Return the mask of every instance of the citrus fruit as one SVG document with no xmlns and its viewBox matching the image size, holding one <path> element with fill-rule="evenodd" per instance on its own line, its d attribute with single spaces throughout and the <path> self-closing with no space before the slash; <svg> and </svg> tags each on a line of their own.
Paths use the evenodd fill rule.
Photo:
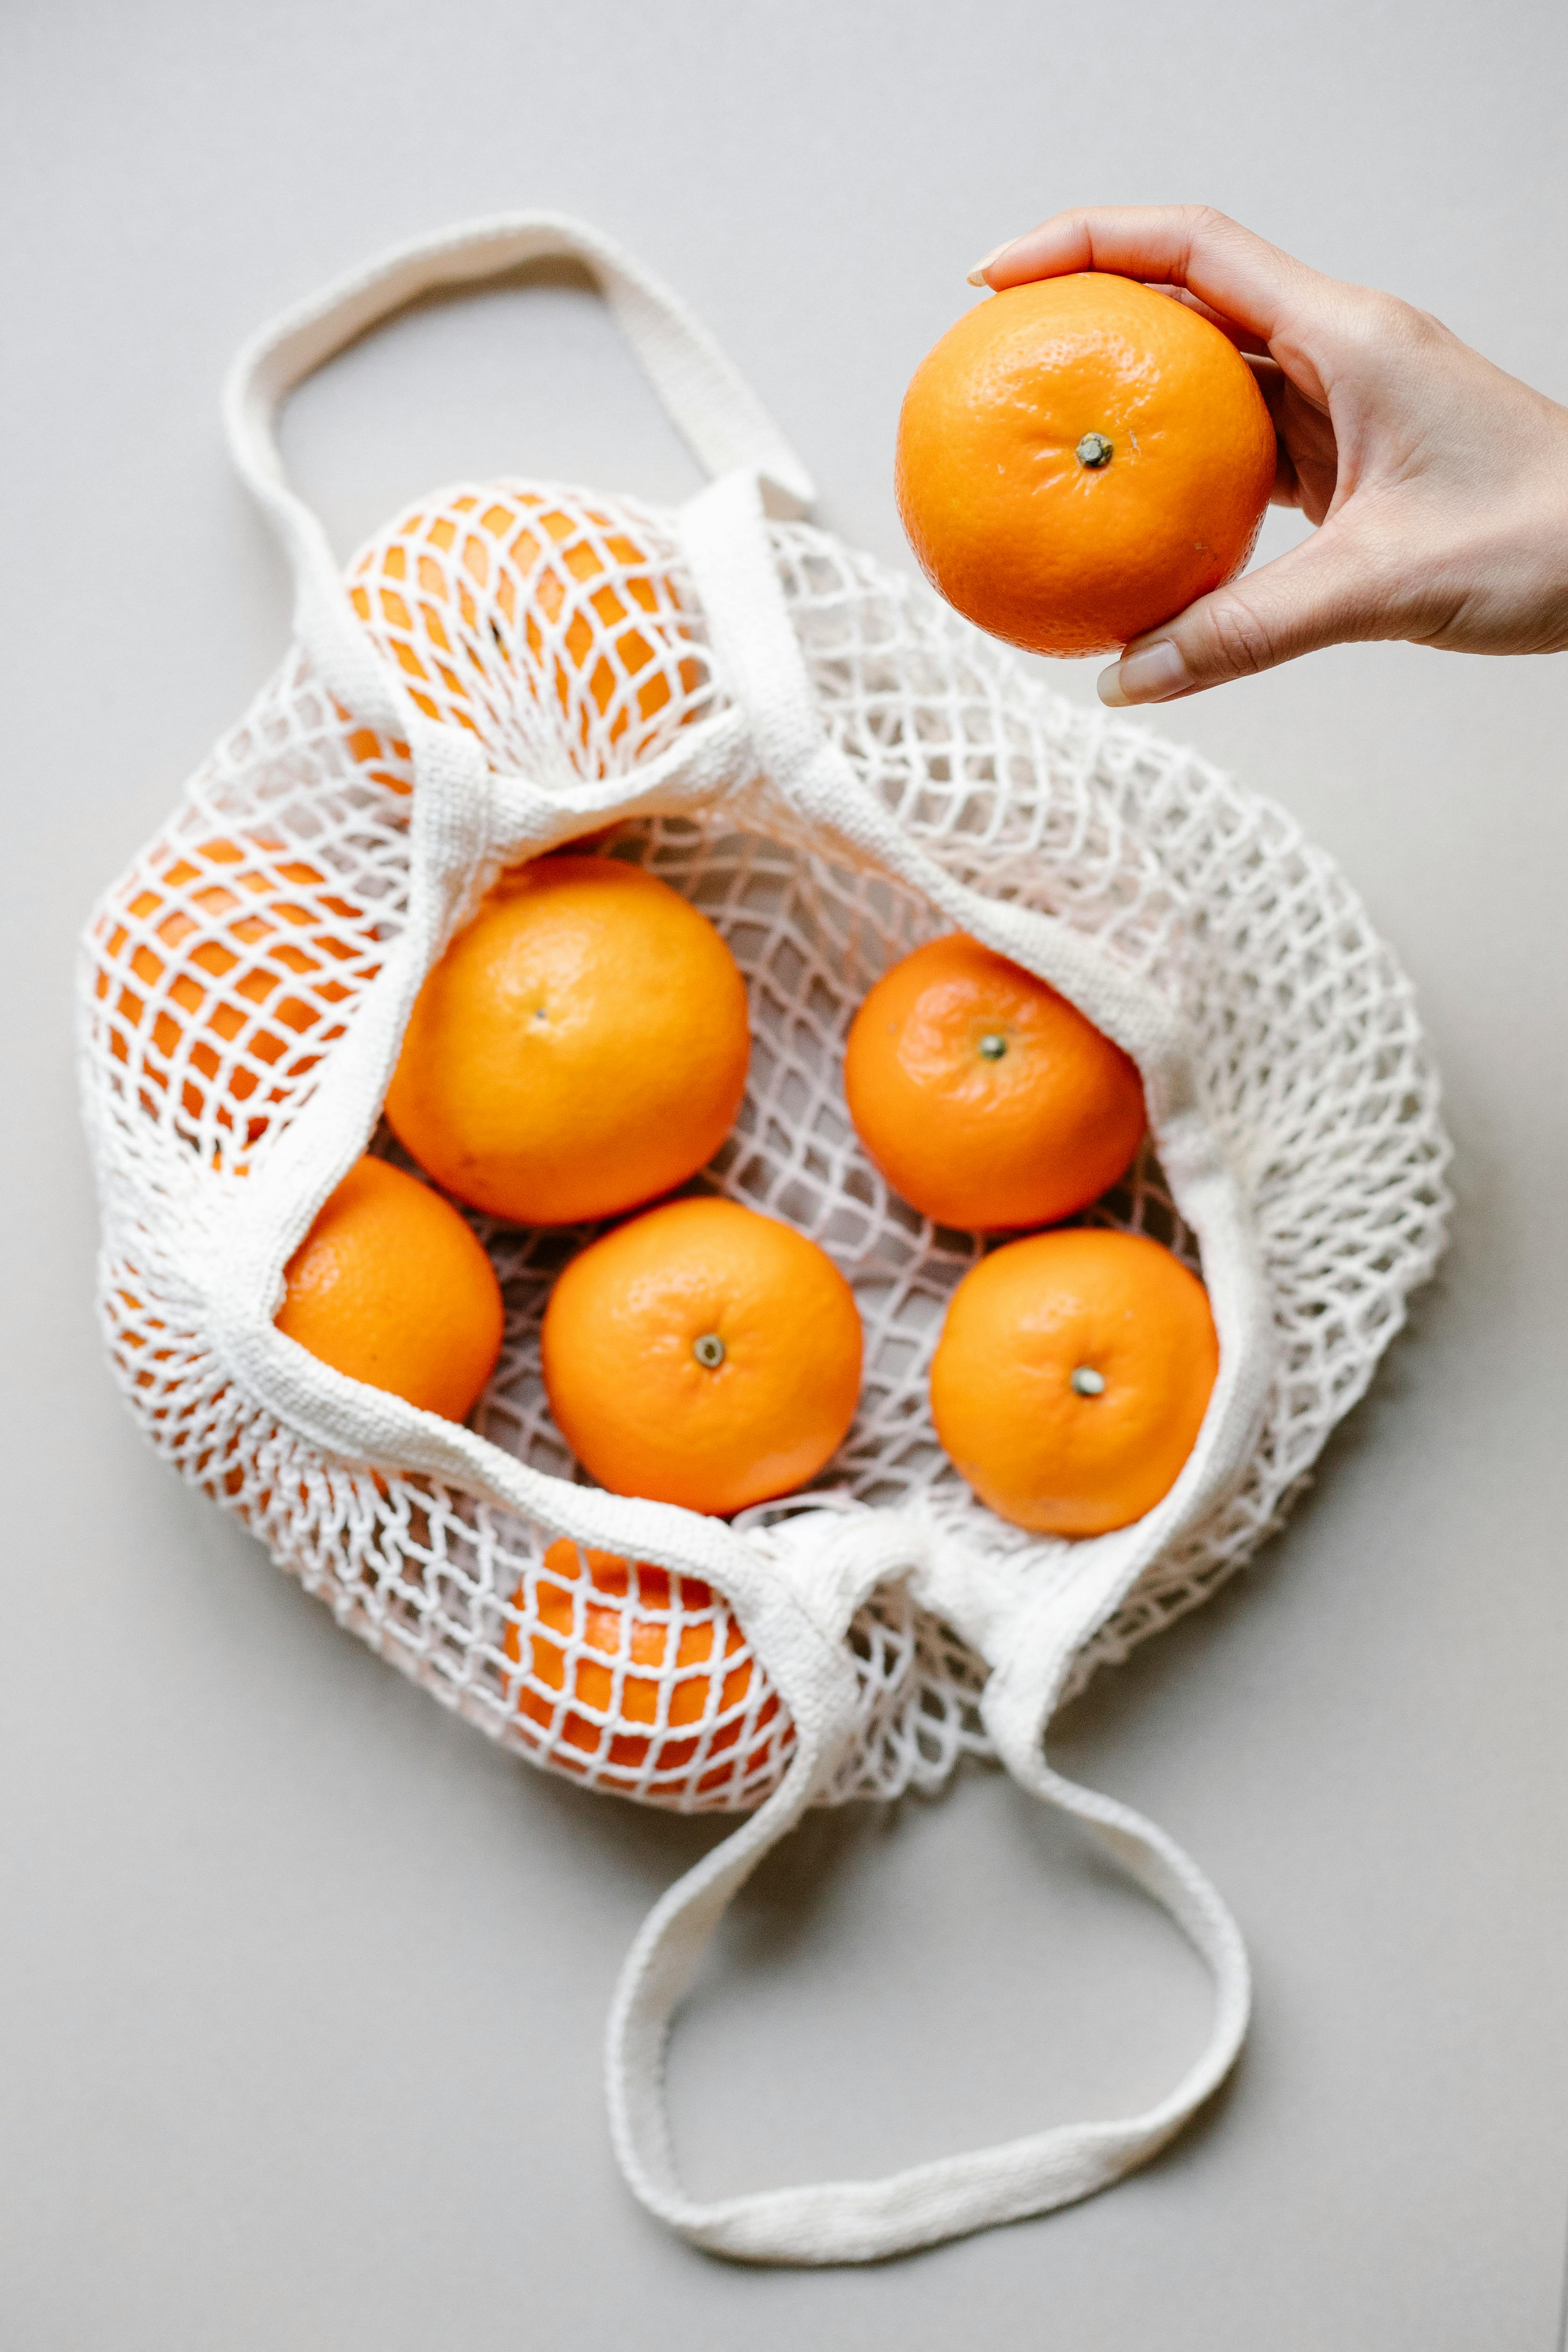
<svg viewBox="0 0 1568 2352">
<path fill-rule="evenodd" d="M 1143 1517 L 1173 1485 L 1196 1439 L 1218 1367 L 1217 1341 L 1204 1285 L 1173 1254 L 1147 1236 L 1095 1229 L 1066 1229 L 1007 1244 L 973 1267 L 952 1296 L 931 1370 L 931 1405 L 939 1439 L 963 1476 L 998 1517 L 1034 1531 L 1068 1537 L 1097 1536 Z"/>
<path fill-rule="evenodd" d="M 730 950 L 708 919 L 656 876 L 613 859 L 566 854 L 505 874 L 427 978 L 414 1008 L 384 1108 L 395 1132 L 418 1163 L 458 1199 L 513 1223 L 552 1225 L 613 1215 L 669 1190 L 694 1173 L 724 1140 L 742 1100 L 750 1046 L 746 988 Z"/>
<path fill-rule="evenodd" d="M 357 559 L 350 573 L 350 602 L 424 715 L 479 733 L 490 746 L 527 756 L 513 730 L 525 726 L 528 705 L 549 714 L 580 768 L 594 775 L 648 755 L 669 728 L 685 722 L 706 674 L 700 652 L 689 637 L 670 582 L 619 520 L 576 496 L 500 485 L 437 494 L 403 516 Z M 348 739 L 351 753 L 365 771 L 399 793 L 408 790 L 408 746 L 359 727 Z"/>
<path fill-rule="evenodd" d="M 565 1440 L 591 1475 L 608 1489 L 723 1515 L 791 1491 L 814 1476 L 839 1446 L 856 1412 L 862 1353 L 860 1320 L 849 1286 L 820 1248 L 790 1226 L 728 1201 L 689 1198 L 657 1208 L 597 1239 L 567 1265 L 551 1294 L 542 1331 L 542 1375 L 551 1410 Z"/>
<path fill-rule="evenodd" d="M 1091 271 L 1011 288 L 977 305 L 952 326 L 917 369 L 905 398 L 897 437 L 896 493 L 905 529 L 927 577 L 959 611 L 993 635 L 1037 653 L 1077 656 L 1114 650 L 1232 577 L 1247 562 L 1275 478 L 1277 441 L 1254 375 L 1229 339 L 1199 313 L 1133 280 Z"/>
<path fill-rule="evenodd" d="M 536 1629 L 509 1619 L 502 1640 L 505 1655 L 528 1674 L 515 1702 L 521 1716 L 547 1733 L 557 1761 L 579 1769 L 595 1761 L 650 1777 L 685 1771 L 699 1757 L 721 1759 L 696 1780 L 699 1791 L 721 1786 L 760 1758 L 731 1753 L 742 1737 L 766 1733 L 779 1715 L 779 1700 L 756 1668 L 737 1621 L 706 1582 L 561 1538 L 550 1545 L 532 1591 Z M 529 1588 L 519 1587 L 513 1607 L 526 1612 Z"/>
<path fill-rule="evenodd" d="M 286 1297 L 274 1319 L 277 1328 L 335 1370 L 453 1421 L 464 1421 L 488 1381 L 502 1343 L 503 1310 L 500 1286 L 487 1254 L 458 1212 L 417 1179 L 375 1157 L 361 1159 L 331 1195 L 285 1270 Z"/>
<path fill-rule="evenodd" d="M 963 934 L 949 934 L 914 950 L 878 981 L 857 1013 L 847 1041 L 843 1078 L 851 1118 L 869 1156 L 897 1192 L 940 1224 L 988 1230 L 1051 1223 L 1089 1203 L 1125 1171 L 1136 1151 L 1146 1124 L 1142 1083 L 1134 1063 L 1047 983 Z"/>
<path fill-rule="evenodd" d="M 342 1035 L 348 1002 L 377 973 L 381 953 L 369 913 L 351 902 L 314 862 L 292 855 L 271 835 L 160 845 L 132 874 L 97 925 L 95 996 L 110 1009 L 111 1054 L 135 1072 L 143 1108 L 155 1115 L 173 1087 L 177 1121 L 215 1161 L 258 1144 L 329 1045 Z"/>
</svg>

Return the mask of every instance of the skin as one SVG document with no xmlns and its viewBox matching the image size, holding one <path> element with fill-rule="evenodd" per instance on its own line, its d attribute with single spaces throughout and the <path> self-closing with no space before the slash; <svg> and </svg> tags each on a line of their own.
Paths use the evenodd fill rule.
<svg viewBox="0 0 1568 2352">
<path fill-rule="evenodd" d="M 1568 650 L 1568 410 L 1496 367 L 1431 316 L 1392 296 L 1324 277 L 1210 207 L 1084 208 L 1058 215 L 988 256 L 971 279 L 996 290 L 1068 272 L 1100 268 L 1158 285 L 1213 319 L 1248 358 L 1268 403 L 1280 443 L 1274 503 L 1299 508 L 1317 528 L 1309 539 L 1133 641 L 1098 683 L 1101 699 L 1113 707 L 1175 699 L 1341 641 L 1400 639 L 1457 651 L 1506 655 Z"/>
</svg>

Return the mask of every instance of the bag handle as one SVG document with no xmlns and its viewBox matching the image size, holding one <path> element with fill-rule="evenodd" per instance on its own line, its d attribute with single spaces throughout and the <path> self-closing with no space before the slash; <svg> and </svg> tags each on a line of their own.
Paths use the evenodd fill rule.
<svg viewBox="0 0 1568 2352">
<path fill-rule="evenodd" d="M 949 1606 L 944 1612 L 992 1666 L 980 1707 L 995 1749 L 1016 1780 L 1039 1801 L 1075 1818 L 1175 1921 L 1214 1973 L 1217 2000 L 1207 2043 L 1167 2097 L 1131 2117 L 1068 2125 L 872 2180 L 824 2182 L 703 2203 L 687 2194 L 675 2168 L 663 2098 L 663 2055 L 674 2014 L 728 1902 L 826 1783 L 803 1750 L 769 1804 L 665 1895 L 627 1956 L 611 2014 L 606 2061 L 613 2137 L 627 2183 L 647 2209 L 694 2242 L 734 2258 L 805 2264 L 874 2260 L 1071 2202 L 1109 2185 L 1153 2156 L 1215 2090 L 1241 2047 L 1251 2000 L 1246 1950 L 1232 1917 L 1205 1874 L 1169 1834 L 1126 1805 L 1071 1783 L 1046 1762 L 1044 1731 L 1070 1658 L 1137 1570 L 1137 1548 L 1125 1547 L 1026 1606 Z M 967 930 L 1047 974 L 1139 1059 L 1166 1162 L 1181 1167 L 1183 1203 L 1203 1235 L 1229 1222 L 1228 1278 L 1216 1296 L 1225 1370 L 1189 1478 L 1188 1512 L 1201 1491 L 1221 1492 L 1246 1458 L 1267 1378 L 1269 1332 L 1230 1175 L 1192 1086 L 1188 1042 L 1163 999 L 1063 924 L 975 896 L 910 843 L 826 732 L 781 584 L 753 482 L 733 474 L 682 509 L 682 547 L 726 686 L 745 715 L 760 775 L 868 861 L 905 877 Z M 909 1571 L 921 1542 L 890 1529 L 894 1563 Z"/>
<path fill-rule="evenodd" d="M 1037 1719 L 1031 1737 L 1021 1724 L 989 1723 L 1010 1771 L 1035 1797 L 1081 1822 L 1115 1863 L 1168 1912 L 1212 1970 L 1217 1999 L 1207 2043 L 1175 2088 L 1154 2105 L 1123 2119 L 1072 2124 L 917 2166 L 880 2179 L 821 2182 L 699 2202 L 680 2186 L 664 2104 L 664 2060 L 673 2015 L 729 1903 L 760 1862 L 798 1820 L 820 1781 L 807 1755 L 797 1756 L 784 1781 L 763 1808 L 671 1888 L 650 1914 L 625 1964 L 611 2011 L 605 2053 L 613 2142 L 626 2182 L 646 2209 L 692 2242 L 733 2259 L 806 2266 L 870 2261 L 915 2250 L 974 2230 L 1052 2210 L 1104 2189 L 1154 2156 L 1212 2095 L 1231 2067 L 1246 2032 L 1250 2001 L 1248 1961 L 1237 1927 L 1212 1884 L 1172 1837 L 1128 1806 L 1068 1781 L 1047 1764 Z"/>
<path fill-rule="evenodd" d="M 507 214 L 467 223 L 393 247 L 275 319 L 247 341 L 230 369 L 222 399 L 233 459 L 283 547 L 296 587 L 295 630 L 339 699 L 366 721 L 406 736 L 412 708 L 395 677 L 372 650 L 348 603 L 337 562 L 318 515 L 288 482 L 274 429 L 283 401 L 308 376 L 354 340 L 421 295 L 439 288 L 472 285 L 545 257 L 575 260 L 592 275 L 678 430 L 705 469 L 715 476 L 742 467 L 764 478 L 774 511 L 801 515 L 816 502 L 813 479 L 756 396 L 678 296 L 613 241 L 568 215 L 542 211 Z"/>
</svg>

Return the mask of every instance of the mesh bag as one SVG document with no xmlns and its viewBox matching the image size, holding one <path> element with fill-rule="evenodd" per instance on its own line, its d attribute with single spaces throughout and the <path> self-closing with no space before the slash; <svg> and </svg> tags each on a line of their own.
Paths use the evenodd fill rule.
<svg viewBox="0 0 1568 2352">
<path fill-rule="evenodd" d="M 103 1209 L 102 1318 L 126 1397 L 151 1440 L 360 1635 L 427 1689 L 531 1761 L 650 1803 L 742 1812 L 742 1823 L 656 1906 L 626 1965 L 609 2025 L 610 2118 L 622 2168 L 643 2203 L 699 2243 L 754 2260 L 861 2260 L 1066 2202 L 1115 2179 L 1160 2147 L 1223 2078 L 1246 2029 L 1247 1967 L 1234 1923 L 1199 1870 L 1156 1825 L 1054 1773 L 1042 1738 L 1064 1694 L 1213 1591 L 1278 1524 L 1335 1423 L 1357 1399 L 1442 1244 L 1446 1145 L 1409 987 L 1339 873 L 1281 811 L 1145 732 L 1061 700 L 927 593 L 803 520 L 811 484 L 761 409 L 682 309 L 626 257 L 568 220 L 527 215 L 405 247 L 260 334 L 236 364 L 226 407 L 237 462 L 284 541 L 298 587 L 295 648 L 88 925 L 79 1004 L 82 1091 Z M 820 1243 L 852 1283 L 867 1335 L 862 1405 L 846 1444 L 811 1490 L 725 1522 L 599 1490 L 573 1462 L 543 1403 L 538 1328 L 552 1276 L 588 1235 L 473 1222 L 503 1282 L 503 1356 L 468 1429 L 335 1373 L 273 1328 L 285 1263 L 366 1143 L 396 1156 L 378 1113 L 412 1002 L 428 968 L 500 869 L 589 832 L 685 892 L 720 928 L 748 981 L 754 1048 L 742 1116 L 699 1185 L 783 1218 Z M 1054 2129 L 893 2176 L 698 2203 L 679 2185 L 662 2114 L 668 2026 L 725 1902 L 808 1804 L 939 1789 L 964 1754 L 997 1758 L 1037 1796 L 1073 1813 L 1181 1924 L 1216 1977 L 1211 2040 L 1168 2099 L 1131 2118 Z M 844 1033 L 868 985 L 912 945 L 956 925 L 1053 982 L 1140 1064 L 1151 1132 L 1137 1166 L 1089 1220 L 1157 1235 L 1205 1276 L 1221 1341 L 1221 1370 L 1195 1451 L 1168 1496 L 1135 1526 L 1078 1543 L 1026 1536 L 982 1507 L 935 1444 L 925 1380 L 946 1300 L 979 1249 L 894 1198 L 857 1145 L 838 1082 Z M 557 254 L 586 263 L 713 482 L 679 512 L 536 482 L 465 483 L 418 502 L 341 572 L 314 518 L 285 486 L 271 432 L 278 403 L 309 370 L 416 294 Z"/>
</svg>

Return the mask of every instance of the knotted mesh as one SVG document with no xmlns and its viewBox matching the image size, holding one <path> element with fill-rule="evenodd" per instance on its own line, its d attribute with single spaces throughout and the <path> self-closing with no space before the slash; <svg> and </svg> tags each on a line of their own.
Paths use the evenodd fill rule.
<svg viewBox="0 0 1568 2352">
<path fill-rule="evenodd" d="M 408 874 L 409 750 L 339 709 L 296 651 L 192 781 L 170 824 L 100 903 L 84 943 L 81 1060 L 105 1213 L 103 1316 L 125 1392 L 152 1440 L 379 1652 L 511 1748 L 581 1780 L 684 1810 L 751 1806 L 778 1783 L 794 1729 L 722 1595 L 697 1578 L 604 1557 L 433 1480 L 331 1460 L 278 1422 L 220 1360 L 184 1262 L 179 1205 L 190 1170 L 255 1171 L 319 1086 L 405 918 Z M 1278 1366 L 1261 1434 L 1241 1485 L 1154 1563 L 1079 1660 L 1079 1681 L 1211 1592 L 1276 1527 L 1334 1423 L 1356 1402 L 1442 1244 L 1446 1144 L 1409 988 L 1340 874 L 1283 814 L 1181 750 L 1058 698 L 921 590 L 805 524 L 772 525 L 773 554 L 828 733 L 914 841 L 966 885 L 1065 919 L 1179 1007 L 1195 1044 L 1199 1087 L 1249 1199 L 1273 1307 Z M 935 1444 L 925 1381 L 946 1300 L 984 1244 L 928 1223 L 889 1192 L 849 1126 L 838 1075 L 848 1021 L 879 973 L 943 923 L 918 892 L 826 853 L 808 822 L 722 801 L 691 814 L 612 822 L 602 846 L 650 867 L 714 920 L 747 979 L 754 1044 L 747 1097 L 732 1136 L 696 1184 L 785 1219 L 823 1245 L 853 1286 L 866 1332 L 865 1390 L 850 1436 L 808 1495 L 744 1515 L 738 1526 L 764 1556 L 800 1509 L 905 1508 L 1024 1573 L 1064 1547 L 999 1522 L 970 1495 Z M 542 785 L 625 777 L 727 708 L 668 514 L 558 488 L 468 484 L 421 502 L 377 537 L 350 569 L 354 609 L 426 717 L 470 731 L 495 769 Z M 984 1671 L 957 1637 L 889 1582 L 854 1620 L 858 1734 L 829 1798 L 931 1789 L 984 1740 L 973 1705 Z M 473 1424 L 485 1438 L 564 1483 L 584 1481 L 549 1417 L 539 1370 L 539 1321 L 553 1274 L 594 1231 L 519 1231 L 474 1216 L 507 1300 L 505 1348 Z M 1089 1215 L 1198 1257 L 1150 1151 Z"/>
</svg>

